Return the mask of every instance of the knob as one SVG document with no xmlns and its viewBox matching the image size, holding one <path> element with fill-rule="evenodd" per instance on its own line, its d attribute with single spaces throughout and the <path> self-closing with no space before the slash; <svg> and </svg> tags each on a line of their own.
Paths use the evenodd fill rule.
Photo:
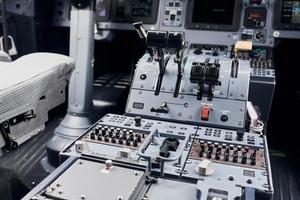
<svg viewBox="0 0 300 200">
<path fill-rule="evenodd" d="M 233 162 L 236 163 L 238 162 L 238 155 L 236 153 L 233 157 Z"/>
<path fill-rule="evenodd" d="M 247 164 L 247 152 L 243 151 L 242 154 L 242 158 L 241 163 L 243 164 Z"/>
<path fill-rule="evenodd" d="M 119 144 L 123 145 L 123 139 L 121 137 L 119 140 Z"/>
<path fill-rule="evenodd" d="M 138 146 L 138 142 L 136 138 L 133 142 L 133 146 L 136 147 Z"/>
<path fill-rule="evenodd" d="M 221 152 L 219 151 L 217 151 L 215 157 L 216 160 L 220 160 L 220 156 Z"/>
<path fill-rule="evenodd" d="M 90 134 L 90 139 L 95 140 L 95 134 L 96 133 L 92 132 Z"/>
<path fill-rule="evenodd" d="M 141 136 L 139 133 L 137 136 L 137 140 L 140 144 L 141 141 L 142 143 Z"/>
<path fill-rule="evenodd" d="M 196 171 L 199 175 L 204 176 L 208 176 L 212 175 L 214 171 L 212 167 L 212 162 L 209 160 L 205 159 L 196 167 Z"/>
<path fill-rule="evenodd" d="M 225 153 L 224 158 L 225 161 L 229 161 L 229 154 L 227 153 Z"/>
<path fill-rule="evenodd" d="M 141 127 L 141 118 L 142 117 L 138 116 L 134 118 L 135 122 L 135 126 L 139 127 L 140 125 Z"/>
<path fill-rule="evenodd" d="M 251 159 L 251 165 L 256 165 L 256 158 L 254 157 L 252 158 Z"/>
<path fill-rule="evenodd" d="M 244 132 L 242 131 L 237 131 L 237 135 L 236 140 L 239 141 L 243 141 L 244 137 L 243 139 L 244 135 Z"/>
<path fill-rule="evenodd" d="M 114 135 L 111 139 L 112 144 L 113 143 L 116 143 L 116 139 Z"/>
<path fill-rule="evenodd" d="M 102 140 L 102 136 L 100 135 L 98 135 L 97 138 L 98 141 L 101 141 Z"/>
<path fill-rule="evenodd" d="M 203 156 L 203 151 L 201 150 L 198 152 L 198 155 L 201 159 Z"/>
<path fill-rule="evenodd" d="M 106 169 L 110 169 L 112 166 L 112 160 L 107 160 L 106 159 L 105 164 Z"/>
<path fill-rule="evenodd" d="M 220 119 L 223 123 L 224 122 L 228 121 L 228 116 L 224 114 L 220 117 Z"/>
</svg>

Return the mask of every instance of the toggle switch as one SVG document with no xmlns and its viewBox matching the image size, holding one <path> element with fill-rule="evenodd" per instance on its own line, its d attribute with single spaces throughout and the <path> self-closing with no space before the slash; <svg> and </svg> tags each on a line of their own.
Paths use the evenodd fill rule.
<svg viewBox="0 0 300 200">
<path fill-rule="evenodd" d="M 201 120 L 208 121 L 209 117 L 209 106 L 208 105 L 204 105 L 201 112 Z"/>
</svg>

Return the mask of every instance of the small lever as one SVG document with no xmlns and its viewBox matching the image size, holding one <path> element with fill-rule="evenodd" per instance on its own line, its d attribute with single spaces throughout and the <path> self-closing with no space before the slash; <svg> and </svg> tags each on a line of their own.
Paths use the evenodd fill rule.
<svg viewBox="0 0 300 200">
<path fill-rule="evenodd" d="M 159 108 L 155 108 L 153 106 L 150 111 L 152 112 L 161 113 L 166 113 L 167 114 L 169 112 L 167 102 L 163 102 Z"/>
<path fill-rule="evenodd" d="M 143 22 L 136 22 L 138 23 L 133 23 L 133 25 L 137 32 L 140 38 L 143 42 L 144 46 L 147 50 L 151 57 L 155 56 L 154 55 L 154 53 L 152 49 L 151 48 L 147 48 L 147 34 L 142 23 Z"/>
<path fill-rule="evenodd" d="M 170 57 L 164 58 L 164 50 L 167 49 L 176 52 L 176 56 L 174 61 L 178 66 L 178 70 L 177 79 L 174 92 L 174 98 L 178 97 L 179 92 L 181 83 L 182 75 L 182 67 L 183 53 L 183 49 L 187 47 L 187 43 L 185 41 L 183 32 L 179 32 L 157 31 L 149 31 L 146 33 L 141 21 L 133 24 L 139 36 L 142 40 L 150 55 L 155 61 L 159 63 L 159 74 L 155 90 L 155 96 L 159 95 L 162 83 L 166 68 L 168 62 Z"/>
<path fill-rule="evenodd" d="M 191 83 L 197 83 L 199 87 L 199 91 L 197 93 L 197 99 L 201 101 L 205 91 L 207 93 L 207 101 L 212 101 L 214 94 L 214 88 L 217 84 L 217 86 L 221 85 L 221 81 L 220 83 L 219 78 L 220 68 L 219 59 L 215 59 L 213 63 L 209 63 L 211 59 L 207 58 L 204 63 L 199 63 L 197 62 L 193 63 L 192 69 L 191 70 L 190 79 Z M 208 89 L 206 91 L 203 90 L 205 89 L 204 85 L 208 85 Z"/>
<path fill-rule="evenodd" d="M 252 50 L 252 42 L 248 41 L 239 41 L 235 44 L 234 51 L 234 57 L 232 61 L 231 68 L 231 78 L 237 78 L 239 67 L 239 62 L 238 57 L 239 51 L 248 51 Z"/>
<path fill-rule="evenodd" d="M 160 148 L 160 152 L 159 154 L 160 156 L 168 158 L 170 155 L 170 151 L 176 151 L 179 145 L 179 141 L 177 139 L 173 138 L 166 138 Z"/>
<path fill-rule="evenodd" d="M 156 85 L 155 91 L 155 95 L 159 95 L 162 83 L 163 77 L 165 73 L 166 66 L 165 63 L 164 54 L 162 49 L 158 49 L 157 57 L 155 59 L 159 64 L 159 69 L 160 71 Z"/>
<path fill-rule="evenodd" d="M 185 40 L 184 33 L 182 32 L 169 32 L 168 39 L 168 48 L 176 51 L 176 56 L 174 60 L 175 64 L 176 62 L 178 67 L 177 78 L 175 88 L 173 96 L 174 98 L 178 97 L 181 84 L 182 76 L 182 68 L 183 54 L 183 50 L 187 47 L 187 43 Z"/>
</svg>

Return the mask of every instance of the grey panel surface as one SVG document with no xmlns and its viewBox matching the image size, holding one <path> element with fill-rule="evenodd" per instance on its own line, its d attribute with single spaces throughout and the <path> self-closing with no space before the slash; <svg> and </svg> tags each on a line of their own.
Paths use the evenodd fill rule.
<svg viewBox="0 0 300 200">
<path fill-rule="evenodd" d="M 248 94 L 249 74 L 249 70 L 250 70 L 248 61 L 240 61 L 240 67 L 237 79 L 231 80 L 230 76 L 231 66 L 231 59 L 223 57 L 203 56 L 202 55 L 198 56 L 192 54 L 188 54 L 185 59 L 187 59 L 182 71 L 183 78 L 182 79 L 180 94 L 185 94 L 192 95 L 196 96 L 196 92 L 198 88 L 198 84 L 191 83 L 190 79 L 190 75 L 192 67 L 195 62 L 199 63 L 203 63 L 208 58 L 210 59 L 210 63 L 214 62 L 215 59 L 219 59 L 220 65 L 220 75 L 219 79 L 221 82 L 221 86 L 215 86 L 214 96 L 221 98 L 227 98 L 241 100 L 247 100 Z M 137 65 L 137 69 L 135 73 L 134 81 L 132 87 L 132 88 L 137 89 L 150 90 L 154 91 L 158 76 L 159 72 L 159 67 L 158 63 L 154 61 L 149 61 L 150 57 L 147 53 L 139 62 Z M 162 85 L 162 92 L 173 93 L 175 89 L 175 85 L 177 77 L 177 65 L 174 61 L 175 56 L 171 56 L 167 66 Z M 145 75 L 148 77 L 146 79 L 142 80 L 140 75 Z M 228 94 L 228 88 L 230 88 L 230 94 Z"/>
<path fill-rule="evenodd" d="M 197 193 L 196 185 L 194 184 L 179 182 L 170 180 L 162 179 L 158 179 L 158 181 L 156 184 L 152 184 L 147 194 L 148 198 L 152 200 L 170 199 L 175 200 L 182 200 L 186 199 L 191 200 L 196 200 L 196 191 Z"/>
<path fill-rule="evenodd" d="M 183 174 L 183 177 L 188 177 L 193 178 L 198 180 L 199 189 L 204 188 L 202 189 L 209 187 L 214 188 L 215 184 L 220 185 L 217 187 L 222 187 L 226 191 L 231 191 L 233 185 L 241 186 L 246 187 L 252 187 L 260 190 L 264 190 L 269 191 L 269 178 L 266 174 L 267 174 L 265 170 L 260 170 L 251 168 L 247 168 L 235 166 L 216 163 L 212 162 L 212 167 L 214 171 L 213 175 L 209 176 L 201 176 L 196 173 L 196 168 L 200 163 L 202 161 L 194 160 L 189 160 L 186 165 L 185 170 L 187 173 Z M 246 176 L 244 172 L 246 170 L 250 171 L 255 175 L 254 177 Z M 247 183 L 248 178 L 253 182 L 251 184 Z M 229 180 L 230 175 L 234 178 L 233 181 Z"/>
<path fill-rule="evenodd" d="M 130 97 L 127 104 L 126 113 L 134 115 L 143 115 L 150 116 L 162 119 L 172 120 L 176 120 L 184 122 L 195 123 L 205 125 L 214 125 L 228 127 L 242 128 L 244 125 L 245 110 L 245 106 L 246 106 L 244 101 L 229 101 L 225 99 L 220 99 L 216 98 L 211 102 L 207 102 L 205 98 L 201 101 L 196 101 L 196 96 L 186 95 L 181 96 L 180 102 L 176 99 L 173 98 L 173 94 L 167 93 L 162 93 L 161 92 L 159 96 L 155 96 L 153 91 L 146 91 L 136 90 L 132 89 L 130 95 Z M 210 110 L 209 119 L 207 120 L 201 120 L 201 112 L 203 104 L 213 105 L 212 106 L 214 110 Z M 152 107 L 157 108 L 164 102 L 168 102 L 169 113 L 156 113 L 150 111 Z M 133 108 L 133 103 L 135 102 L 144 103 L 144 109 L 139 109 Z M 228 121 L 222 122 L 220 118 L 225 114 L 228 116 Z M 152 101 L 148 101 L 149 98 Z"/>
<path fill-rule="evenodd" d="M 228 130 L 224 129 L 211 128 L 203 127 L 199 127 L 197 134 L 195 138 L 200 138 L 198 139 L 212 141 L 223 143 L 228 143 L 236 145 L 243 145 L 252 147 L 263 148 L 264 146 L 264 142 L 262 137 L 258 134 L 253 134 L 246 132 L 244 133 L 244 137 L 243 141 L 239 141 L 235 138 L 237 138 L 237 131 Z M 233 139 L 228 139 L 228 135 L 230 135 L 233 137 L 229 137 Z"/>
<path fill-rule="evenodd" d="M 195 55 L 187 55 L 185 64 L 182 71 L 182 78 L 180 90 L 178 99 L 173 97 L 177 75 L 177 66 L 174 62 L 174 56 L 171 57 L 166 67 L 166 71 L 162 83 L 160 95 L 155 96 L 154 93 L 159 72 L 159 67 L 157 62 L 152 61 L 147 53 L 139 62 L 136 69 L 132 86 L 127 104 L 126 113 L 148 116 L 164 119 L 174 120 L 207 125 L 213 125 L 240 128 L 244 127 L 245 111 L 246 100 L 248 99 L 248 93 L 250 73 L 249 61 L 239 61 L 239 69 L 237 78 L 230 78 L 231 66 L 231 60 L 222 56 L 218 57 Z M 214 95 L 214 99 L 209 101 L 204 97 L 201 101 L 197 100 L 198 84 L 191 83 L 190 79 L 190 75 L 193 63 L 204 62 L 208 57 L 212 63 L 215 59 L 219 59 L 220 67 L 220 78 L 221 86 L 215 86 Z M 204 105 L 208 105 L 210 108 L 209 120 L 201 120 L 201 112 Z M 163 113 L 151 112 L 151 108 L 159 108 L 165 101 L 168 105 L 168 113 Z M 220 121 L 223 115 L 228 117 L 228 121 Z M 137 103 L 143 104 L 143 108 L 138 108 L 134 106 Z"/>
<path fill-rule="evenodd" d="M 273 189 L 269 163 L 266 139 L 265 137 L 261 137 L 257 134 L 245 133 L 243 142 L 236 140 L 236 131 L 222 129 L 203 127 L 198 127 L 190 125 L 153 120 L 142 118 L 141 122 L 141 126 L 136 126 L 134 118 L 129 116 L 124 116 L 112 114 L 107 114 L 77 140 L 81 140 L 92 131 L 100 125 L 109 127 L 130 129 L 142 131 L 149 134 L 153 129 L 157 129 L 161 137 L 154 137 L 154 140 L 146 148 L 145 154 L 150 155 L 152 161 L 156 166 L 151 167 L 151 175 L 160 175 L 161 170 L 159 164 L 159 150 L 165 136 L 179 138 L 182 146 L 184 138 L 189 137 L 186 147 L 182 153 L 180 163 L 173 161 L 164 163 L 164 175 L 152 183 L 146 195 L 150 200 L 171 199 L 179 200 L 184 199 L 206 200 L 209 196 L 213 197 L 222 196 L 229 200 L 235 197 L 240 197 L 243 193 L 242 187 L 253 188 L 267 194 L 272 193 Z M 138 171 L 139 175 L 135 175 L 136 167 L 141 167 L 145 170 L 149 162 L 135 154 L 140 150 L 132 150 L 128 158 L 118 158 L 120 149 L 119 145 L 110 143 L 104 144 L 93 142 L 88 142 L 88 149 L 80 153 L 76 152 L 73 144 L 64 151 L 62 155 L 82 157 L 82 159 L 77 160 L 70 168 L 63 170 L 61 175 L 52 182 L 46 192 L 46 196 L 51 199 L 55 198 L 68 199 L 116 199 L 121 196 L 125 199 L 141 199 L 144 195 L 144 190 L 138 188 L 145 186 L 143 182 L 139 182 L 143 179 L 144 171 Z M 196 171 L 196 167 L 202 162 L 197 158 L 191 158 L 191 148 L 196 139 L 211 141 L 214 146 L 217 141 L 219 145 L 224 143 L 228 144 L 241 145 L 243 150 L 247 147 L 264 149 L 265 164 L 253 166 L 240 164 L 241 160 L 234 164 L 230 161 L 226 163 L 211 159 L 214 172 L 211 176 L 200 176 Z M 89 161 L 84 158 L 91 158 L 99 160 L 112 159 L 115 164 L 111 172 L 107 174 L 102 172 L 104 165 L 96 161 Z M 171 153 L 170 159 L 181 152 L 177 151 Z M 226 134 L 233 135 L 232 140 L 226 140 Z M 255 143 L 253 144 L 248 144 L 248 138 Z M 262 156 L 257 163 L 261 164 Z M 130 194 L 134 194 L 136 198 L 132 198 Z M 43 195 L 36 195 L 43 199 Z M 126 168 L 120 167 L 124 164 Z M 165 180 L 168 178 L 172 178 L 172 180 Z"/>
<path fill-rule="evenodd" d="M 150 136 L 146 136 L 155 129 L 157 129 L 160 137 L 155 137 L 155 143 L 151 143 L 145 152 L 155 160 L 159 155 L 159 150 L 165 138 L 169 137 L 174 138 L 178 138 L 181 143 L 178 148 L 186 145 L 187 147 L 191 146 L 195 132 L 197 131 L 197 126 L 180 124 L 177 123 L 165 122 L 155 120 L 151 120 L 143 118 L 140 123 L 142 123 L 140 127 L 136 127 L 133 122 L 134 118 L 133 117 L 117 115 L 113 114 L 108 114 L 97 122 L 94 127 L 101 124 L 109 127 L 111 126 L 117 128 L 123 129 L 140 131 L 145 132 L 146 137 Z M 100 144 L 98 143 L 89 141 L 87 144 L 88 148 L 80 153 L 76 152 L 75 145 L 73 144 L 60 154 L 62 155 L 73 156 L 83 156 L 100 158 L 105 159 L 110 159 L 133 164 L 137 165 L 148 166 L 148 161 L 140 158 L 137 154 L 140 149 L 132 149 L 132 146 L 121 147 L 116 144 L 109 143 L 109 142 Z M 175 176 L 179 176 L 186 159 L 187 159 L 189 148 L 185 148 L 181 156 L 179 150 L 175 152 L 170 152 L 171 154 L 170 158 L 175 157 L 181 157 L 179 165 L 177 161 L 168 162 L 165 164 L 165 168 L 164 173 Z M 120 157 L 120 150 L 126 148 L 129 152 L 128 158 L 124 158 Z M 92 128 L 80 137 L 79 139 L 85 138 L 85 135 L 89 133 L 94 129 Z M 153 168 L 153 171 L 160 173 L 159 168 Z M 184 141 L 187 137 L 187 144 L 185 144 Z M 151 127 L 149 128 L 149 124 Z"/>
<path fill-rule="evenodd" d="M 100 163 L 83 160 L 79 159 L 49 186 L 53 189 L 46 192 L 49 197 L 63 199 L 70 199 L 74 200 L 79 199 L 101 199 L 114 200 L 120 198 L 125 200 L 130 199 L 134 199 L 136 190 L 141 182 L 145 172 L 113 166 L 111 170 L 105 170 L 105 165 Z"/>
</svg>

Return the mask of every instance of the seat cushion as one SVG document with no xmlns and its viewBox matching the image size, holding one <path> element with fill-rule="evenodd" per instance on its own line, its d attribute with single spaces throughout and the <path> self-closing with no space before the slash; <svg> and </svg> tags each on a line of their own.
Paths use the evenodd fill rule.
<svg viewBox="0 0 300 200">
<path fill-rule="evenodd" d="M 69 79 L 72 71 L 75 67 L 73 60 L 69 57 L 57 54 L 47 53 L 35 53 L 24 56 L 13 62 L 0 62 L 0 123 L 13 117 L 33 109 L 39 101 L 39 99 L 46 95 L 47 92 L 56 82 Z"/>
</svg>

